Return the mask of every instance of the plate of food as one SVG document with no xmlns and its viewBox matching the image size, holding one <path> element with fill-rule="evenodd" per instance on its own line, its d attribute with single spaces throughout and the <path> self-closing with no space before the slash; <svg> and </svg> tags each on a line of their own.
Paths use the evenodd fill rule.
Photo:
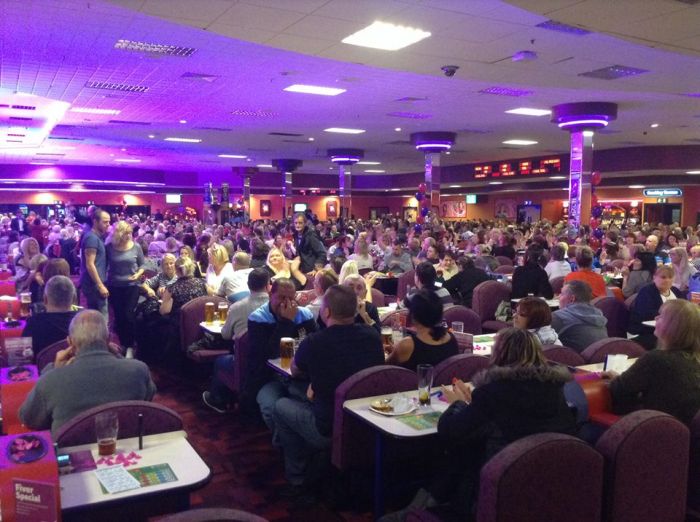
<svg viewBox="0 0 700 522">
<path fill-rule="evenodd" d="M 415 402 L 405 397 L 399 398 L 393 397 L 395 398 L 388 398 L 375 400 L 370 403 L 369 409 L 378 414 L 386 416 L 398 416 L 410 413 L 417 409 Z"/>
</svg>

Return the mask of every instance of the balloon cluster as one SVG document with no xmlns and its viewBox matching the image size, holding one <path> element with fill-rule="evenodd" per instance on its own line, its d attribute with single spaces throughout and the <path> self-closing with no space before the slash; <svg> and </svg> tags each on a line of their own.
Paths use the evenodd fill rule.
<svg viewBox="0 0 700 522">
<path fill-rule="evenodd" d="M 602 174 L 598 171 L 593 171 L 591 175 L 591 216 L 590 223 L 591 229 L 597 229 L 599 226 L 601 221 L 600 219 L 603 213 L 603 207 L 599 203 L 597 195 L 595 193 L 596 188 L 600 183 L 602 179 Z M 602 230 L 601 232 L 601 238 L 602 236 Z"/>
<path fill-rule="evenodd" d="M 415 196 L 421 207 L 418 215 L 416 219 L 417 223 L 416 227 L 423 224 L 430 211 L 430 199 L 426 196 L 427 187 L 425 183 L 420 183 L 418 186 L 418 191 Z"/>
</svg>

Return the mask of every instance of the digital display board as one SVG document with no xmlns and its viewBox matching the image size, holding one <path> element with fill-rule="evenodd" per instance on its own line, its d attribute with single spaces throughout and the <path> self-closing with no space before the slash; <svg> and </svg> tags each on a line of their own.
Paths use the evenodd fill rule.
<svg viewBox="0 0 700 522">
<path fill-rule="evenodd" d="M 513 177 L 517 175 L 525 176 L 534 175 L 551 175 L 561 173 L 561 158 L 547 158 L 539 160 L 520 160 L 490 164 L 478 165 L 474 167 L 474 178 L 479 179 L 509 177 Z"/>
</svg>

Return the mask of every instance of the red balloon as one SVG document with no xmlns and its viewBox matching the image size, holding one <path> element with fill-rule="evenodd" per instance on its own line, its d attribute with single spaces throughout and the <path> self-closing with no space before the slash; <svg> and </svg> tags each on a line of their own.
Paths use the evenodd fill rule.
<svg viewBox="0 0 700 522">
<path fill-rule="evenodd" d="M 591 218 L 590 221 L 590 225 L 592 229 L 598 228 L 599 225 L 601 221 L 595 218 Z"/>
<path fill-rule="evenodd" d="M 593 194 L 591 197 L 591 207 L 593 207 L 598 206 L 598 202 L 599 203 L 597 195 Z"/>
<path fill-rule="evenodd" d="M 418 186 L 418 188 L 419 192 L 424 193 L 426 192 L 427 188 L 426 184 L 424 183 L 420 183 Z"/>
<path fill-rule="evenodd" d="M 416 217 L 416 221 L 418 224 L 422 224 L 424 223 L 424 219 L 423 216 L 419 215 Z"/>
<path fill-rule="evenodd" d="M 598 171 L 593 171 L 591 175 L 591 181 L 592 185 L 596 186 L 599 185 L 602 179 L 602 174 Z"/>
</svg>

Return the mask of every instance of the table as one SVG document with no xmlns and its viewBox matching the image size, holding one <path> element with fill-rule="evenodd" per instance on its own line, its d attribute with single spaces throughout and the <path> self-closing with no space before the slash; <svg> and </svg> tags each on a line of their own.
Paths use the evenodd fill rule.
<svg viewBox="0 0 700 522">
<path fill-rule="evenodd" d="M 277 358 L 275 359 L 271 359 L 267 360 L 267 365 L 280 374 L 285 377 L 291 377 L 291 364 L 289 368 L 283 368 L 281 365 L 281 358 Z"/>
<path fill-rule="evenodd" d="M 392 314 L 394 312 L 398 310 L 398 307 L 395 305 L 391 306 L 387 306 L 379 307 L 377 308 L 380 321 L 382 321 Z"/>
<path fill-rule="evenodd" d="M 2 320 L 0 320 L 0 365 L 6 365 L 8 362 L 6 358 L 7 354 L 5 346 L 5 339 L 9 338 L 20 337 L 26 324 L 25 320 L 19 320 L 17 326 L 8 327 L 6 323 Z"/>
<path fill-rule="evenodd" d="M 189 493 L 207 483 L 211 476 L 211 470 L 189 443 L 183 430 L 169 433 L 151 435 L 144 437 L 144 450 L 138 450 L 138 438 L 121 439 L 117 441 L 117 450 L 127 452 L 134 451 L 143 457 L 134 467 L 140 468 L 146 466 L 167 463 L 177 477 L 176 481 L 150 486 L 114 494 L 103 493 L 99 483 L 93 472 L 88 471 L 60 476 L 62 514 L 64 521 L 71 519 L 81 519 L 99 521 L 117 518 L 117 512 L 122 510 L 122 520 L 128 520 L 127 515 L 133 520 L 145 519 L 142 511 L 148 511 L 150 515 L 167 513 L 168 501 L 177 506 L 177 510 L 185 510 L 189 508 Z M 91 450 L 95 459 L 99 460 L 96 443 L 60 449 L 62 454 L 83 450 Z M 142 519 L 134 515 L 140 509 Z"/>
<path fill-rule="evenodd" d="M 487 334 L 477 335 L 473 336 L 472 341 L 472 353 L 477 355 L 490 356 L 492 351 L 492 348 L 495 342 L 495 338 L 496 334 Z"/>
<path fill-rule="evenodd" d="M 392 397 L 392 394 L 348 400 L 344 402 L 343 408 L 351 414 L 372 428 L 375 432 L 375 466 L 374 489 L 374 514 L 376 519 L 384 513 L 383 470 L 384 436 L 405 439 L 415 439 L 436 434 L 437 427 L 420 430 L 412 428 L 399 421 L 397 417 L 384 416 L 370 411 L 369 406 L 372 401 Z M 413 414 L 433 411 L 444 412 L 449 405 L 433 396 L 430 406 L 421 409 Z M 404 393 L 417 401 L 417 391 Z"/>
<path fill-rule="evenodd" d="M 8 280 L 12 278 L 12 274 L 9 270 L 5 269 L 6 270 L 0 270 L 0 281 L 4 281 Z"/>
<path fill-rule="evenodd" d="M 560 298 L 556 297 L 552 299 L 544 299 L 547 304 L 550 308 L 557 309 L 559 308 L 559 299 Z M 514 298 L 516 299 L 511 299 L 511 306 L 513 307 L 517 306 L 517 304 L 522 298 Z"/>
<path fill-rule="evenodd" d="M 214 321 L 213 323 L 209 324 L 205 322 L 200 322 L 200 327 L 204 330 L 210 333 L 217 335 L 221 335 L 223 324 L 219 321 Z"/>
<path fill-rule="evenodd" d="M 600 372 L 604 371 L 605 363 L 595 363 L 593 364 L 589 364 L 576 367 L 577 370 L 581 370 L 587 372 Z M 637 358 L 628 358 L 626 364 L 625 372 L 628 369 L 636 362 Z"/>
<path fill-rule="evenodd" d="M 655 328 L 656 324 L 656 320 L 655 319 L 653 320 L 644 321 L 643 320 L 642 325 L 649 327 Z"/>
<path fill-rule="evenodd" d="M 19 299 L 15 296 L 0 295 L 0 321 L 6 318 L 8 311 L 12 313 L 13 318 L 17 319 L 20 315 L 20 304 Z"/>
</svg>

